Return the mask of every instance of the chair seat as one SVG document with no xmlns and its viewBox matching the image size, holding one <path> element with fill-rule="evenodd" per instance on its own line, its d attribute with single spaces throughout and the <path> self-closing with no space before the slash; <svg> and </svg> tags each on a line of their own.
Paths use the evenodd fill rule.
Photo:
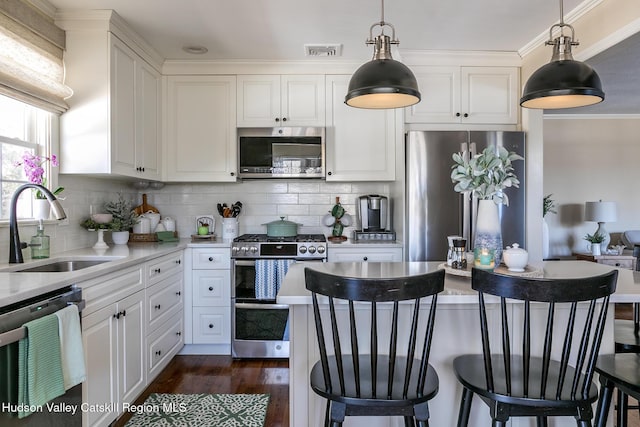
<svg viewBox="0 0 640 427">
<path fill-rule="evenodd" d="M 615 319 L 614 328 L 615 351 L 618 353 L 640 353 L 640 336 L 635 333 L 633 320 Z"/>
<path fill-rule="evenodd" d="M 549 374 L 544 394 L 545 398 L 541 398 L 541 386 L 540 381 L 542 369 L 542 359 L 532 357 L 530 363 L 528 394 L 524 393 L 523 368 L 520 357 L 513 357 L 511 364 L 511 393 L 507 393 L 506 382 L 499 380 L 505 378 L 503 355 L 492 355 L 492 361 L 494 384 L 494 392 L 487 390 L 483 355 L 464 355 L 456 358 L 453 363 L 456 376 L 461 383 L 472 392 L 495 401 L 507 403 L 513 405 L 548 407 L 560 408 L 581 406 L 584 402 L 593 403 L 598 399 L 598 390 L 595 384 L 591 383 L 587 399 L 577 396 L 572 399 L 571 394 L 572 383 L 565 381 L 560 399 L 556 399 L 556 386 L 558 382 L 560 363 L 556 361 L 550 361 Z M 576 370 L 572 367 L 567 367 L 566 378 L 573 378 Z"/>
<path fill-rule="evenodd" d="M 393 390 L 391 397 L 387 398 L 387 381 L 389 366 L 389 357 L 378 355 L 376 390 L 376 396 L 371 395 L 372 385 L 372 375 L 370 367 L 370 355 L 360 355 L 359 359 L 360 365 L 360 388 L 362 393 L 359 397 L 356 390 L 356 377 L 352 366 L 351 355 L 342 355 L 345 381 L 345 394 L 341 395 L 336 359 L 333 355 L 328 357 L 332 383 L 332 393 L 326 390 L 321 363 L 317 362 L 313 367 L 310 376 L 310 383 L 313 390 L 318 394 L 330 400 L 341 402 L 349 405 L 387 407 L 413 405 L 430 400 L 436 395 L 439 387 L 439 381 L 436 371 L 429 364 L 424 388 L 418 392 L 419 360 L 413 358 L 413 363 L 407 397 L 402 396 L 405 375 L 406 357 L 397 357 L 394 373 Z"/>
</svg>

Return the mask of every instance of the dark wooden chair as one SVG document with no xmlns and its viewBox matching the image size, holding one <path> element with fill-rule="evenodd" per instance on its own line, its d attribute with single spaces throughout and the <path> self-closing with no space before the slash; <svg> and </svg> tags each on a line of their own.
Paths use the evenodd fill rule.
<svg viewBox="0 0 640 427">
<path fill-rule="evenodd" d="M 618 427 L 626 427 L 628 422 L 628 406 L 627 395 L 640 401 L 640 355 L 633 353 L 624 354 L 604 355 L 599 358 L 595 370 L 598 373 L 601 386 L 601 395 L 597 405 L 595 427 L 605 427 L 614 389 L 618 389 L 618 409 L 616 413 L 616 421 L 615 425 Z M 625 399 L 620 399 L 622 394 Z"/>
<path fill-rule="evenodd" d="M 437 294 L 444 289 L 444 270 L 412 276 L 389 279 L 373 279 L 341 277 L 305 268 L 306 288 L 312 292 L 314 316 L 319 347 L 320 359 L 312 368 L 310 383 L 313 391 L 327 400 L 325 426 L 340 427 L 346 416 L 403 416 L 405 425 L 427 427 L 429 415 L 428 401 L 437 394 L 439 384 L 437 373 L 428 363 L 437 303 Z M 420 300 L 430 295 L 431 300 Z"/>
<path fill-rule="evenodd" d="M 576 279 L 539 279 L 502 275 L 482 270 L 472 269 L 472 288 L 479 292 L 480 327 L 483 354 L 458 356 L 454 361 L 454 371 L 463 388 L 457 427 L 467 426 L 473 397 L 477 395 L 488 405 L 493 426 L 505 426 L 510 417 L 536 417 L 538 427 L 547 426 L 547 416 L 574 416 L 579 426 L 589 427 L 593 417 L 592 404 L 598 399 L 598 390 L 592 379 L 607 315 L 609 295 L 616 290 L 617 269 L 600 276 Z M 500 312 L 492 312 L 498 325 L 488 324 L 485 294 L 499 297 Z M 531 353 L 538 349 L 542 349 L 540 357 Z M 492 347 L 492 337 L 498 341 Z M 512 343 L 510 327 L 514 338 Z"/>
<path fill-rule="evenodd" d="M 633 320 L 621 319 L 615 319 L 614 331 L 615 339 L 615 349 L 616 353 L 640 353 L 640 303 L 633 303 Z M 635 270 L 640 272 L 640 245 L 634 245 L 633 252 L 633 256 L 636 257 Z"/>
</svg>

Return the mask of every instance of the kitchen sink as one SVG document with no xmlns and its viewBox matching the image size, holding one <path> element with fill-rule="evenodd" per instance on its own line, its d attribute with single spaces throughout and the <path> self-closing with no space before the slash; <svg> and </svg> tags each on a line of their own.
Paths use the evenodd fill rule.
<svg viewBox="0 0 640 427">
<path fill-rule="evenodd" d="M 80 270 L 111 261 L 112 260 L 69 260 L 63 261 L 59 260 L 53 262 L 36 266 L 19 269 L 11 270 L 13 272 L 68 272 Z"/>
</svg>

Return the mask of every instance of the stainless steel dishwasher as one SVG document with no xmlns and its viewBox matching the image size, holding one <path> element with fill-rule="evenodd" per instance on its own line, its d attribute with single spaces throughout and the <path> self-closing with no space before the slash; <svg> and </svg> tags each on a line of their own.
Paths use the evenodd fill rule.
<svg viewBox="0 0 640 427">
<path fill-rule="evenodd" d="M 70 304 L 76 304 L 80 312 L 84 307 L 81 289 L 74 286 L 69 286 L 43 295 L 0 308 L 0 425 L 11 427 L 15 426 L 52 427 L 82 426 L 81 406 L 82 400 L 82 383 L 70 389 L 63 395 L 51 401 L 65 408 L 77 408 L 74 415 L 71 410 L 54 412 L 44 411 L 35 413 L 22 419 L 18 419 L 16 414 L 11 414 L 9 403 L 13 404 L 17 403 L 18 391 L 18 342 L 26 336 L 26 330 L 22 325 L 32 320 L 54 313 Z"/>
</svg>

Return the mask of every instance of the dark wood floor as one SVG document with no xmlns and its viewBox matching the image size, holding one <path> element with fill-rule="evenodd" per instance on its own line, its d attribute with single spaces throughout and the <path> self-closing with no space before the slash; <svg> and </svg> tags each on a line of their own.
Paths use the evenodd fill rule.
<svg viewBox="0 0 640 427">
<path fill-rule="evenodd" d="M 185 394 L 208 393 L 269 393 L 270 397 L 265 425 L 269 427 L 289 427 L 289 405 L 288 400 L 289 386 L 289 372 L 287 360 L 234 360 L 228 356 L 193 356 L 176 356 L 157 378 L 153 381 L 135 403 L 140 404 L 152 393 L 180 393 Z M 126 414 L 115 423 L 114 427 L 123 427 L 132 415 Z"/>
</svg>

